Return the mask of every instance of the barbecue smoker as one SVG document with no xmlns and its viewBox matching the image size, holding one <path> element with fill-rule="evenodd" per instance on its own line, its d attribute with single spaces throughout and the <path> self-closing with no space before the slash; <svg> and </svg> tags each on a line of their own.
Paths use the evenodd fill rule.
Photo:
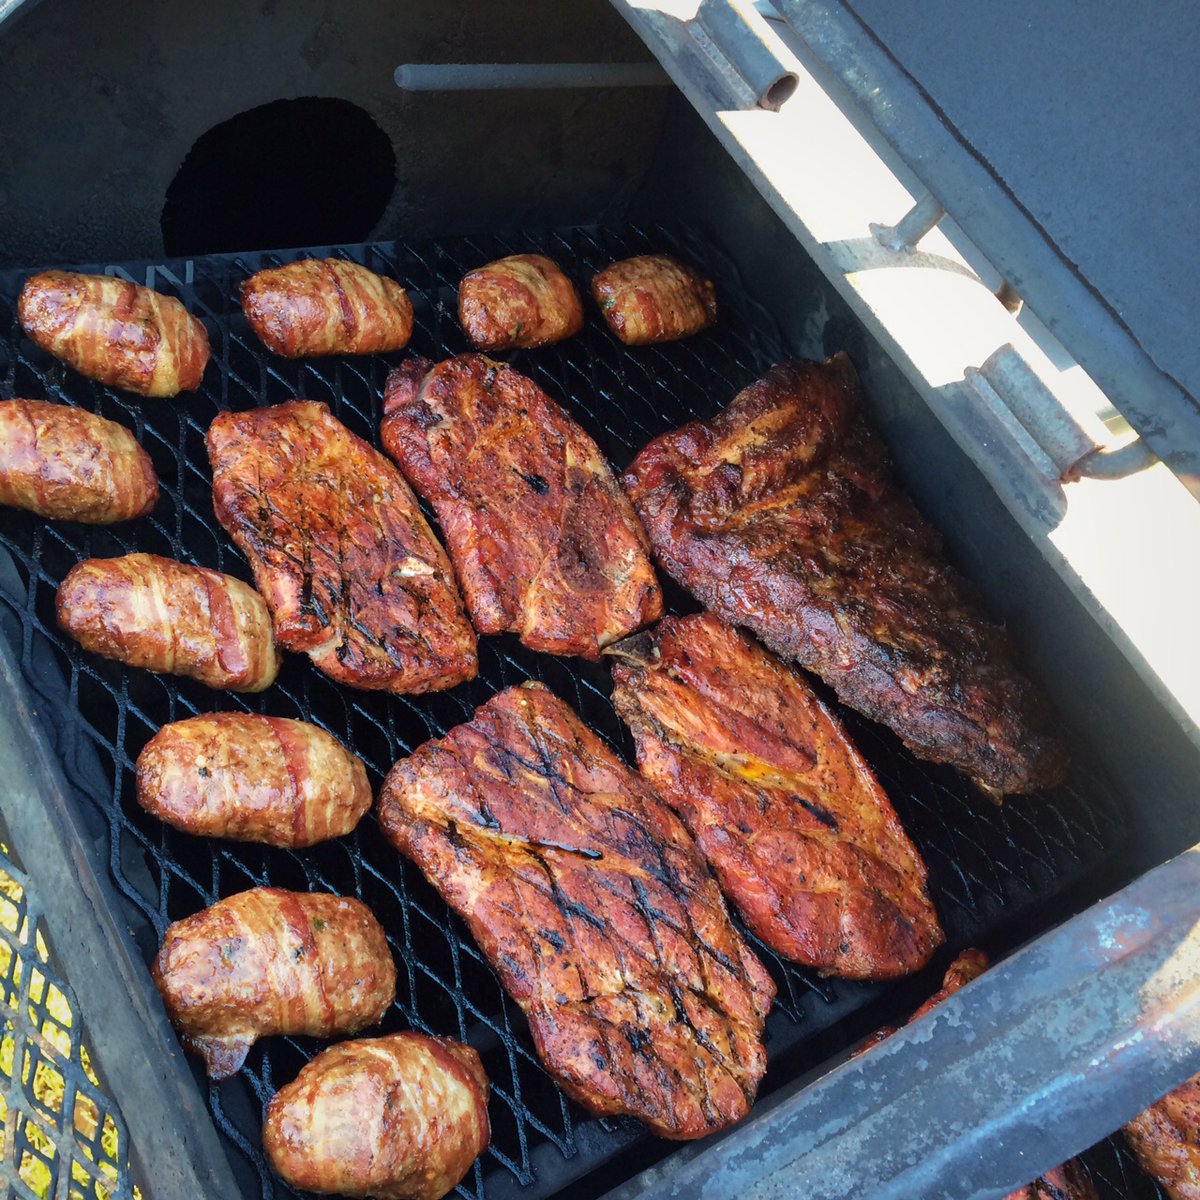
<svg viewBox="0 0 1200 1200">
<path fill-rule="evenodd" d="M 1186 230 L 1200 139 L 1182 137 L 1183 55 L 1198 18 L 1178 3 L 1131 15 L 1020 3 L 974 15 L 939 0 L 919 13 L 869 0 L 588 0 L 584 2 L 194 5 L 182 0 L 0 0 L 0 394 L 72 401 L 131 426 L 159 470 L 164 502 L 136 526 L 55 525 L 9 509 L 0 514 L 1 814 L 30 920 L 44 916 L 50 962 L 72 985 L 103 1092 L 77 1067 L 78 1018 L 59 1061 L 28 969 L 6 981 L 13 1036 L 31 1055 L 7 1083 L 9 1195 L 31 1195 L 15 1166 L 31 1154 L 66 1196 L 72 1155 L 88 1178 L 108 1153 L 77 1114 L 90 1104 L 128 1134 L 112 1195 L 286 1197 L 258 1145 L 264 1104 L 321 1046 L 312 1039 L 267 1038 L 232 1081 L 210 1086 L 169 1027 L 147 969 L 166 924 L 251 885 L 334 891 L 366 900 L 388 932 L 401 981 L 384 1026 L 460 1037 L 480 1051 L 492 1083 L 493 1143 L 458 1189 L 473 1200 L 617 1197 L 999 1198 L 1080 1151 L 1102 1197 L 1157 1195 L 1112 1130 L 1200 1068 L 1200 865 L 1200 622 L 1200 368 L 1190 327 L 1198 266 Z M 144 815 L 133 800 L 133 759 L 160 725 L 215 706 L 206 688 L 88 657 L 54 625 L 54 588 L 78 559 L 148 550 L 247 577 L 246 564 L 214 521 L 203 435 L 215 411 L 300 397 L 325 401 L 353 431 L 377 443 L 383 377 L 404 356 L 286 361 L 265 353 L 236 306 L 240 280 L 318 248 L 402 280 L 416 307 L 415 351 L 435 360 L 466 350 L 453 302 L 461 274 L 500 255 L 533 249 L 555 258 L 578 283 L 627 254 L 666 250 L 700 267 L 717 283 L 721 322 L 699 339 L 630 353 L 590 314 L 581 336 L 511 360 L 570 410 L 621 470 L 652 436 L 719 409 L 775 360 L 850 353 L 901 478 L 1053 699 L 1074 763 L 1067 786 L 995 807 L 954 772 L 916 761 L 881 726 L 841 712 L 925 859 L 948 943 L 926 972 L 887 986 L 825 980 L 757 948 L 780 988 L 768 1026 L 769 1071 L 751 1116 L 722 1137 L 680 1146 L 652 1138 L 637 1123 L 596 1119 L 563 1098 L 538 1063 L 526 1027 L 464 928 L 368 818 L 354 835 L 298 853 L 186 837 Z M 31 271 L 66 264 L 117 274 L 179 297 L 206 325 L 215 351 L 200 393 L 147 402 L 90 383 L 32 348 L 15 322 L 14 299 Z M 336 687 L 294 655 L 264 698 L 221 695 L 217 706 L 305 718 L 326 728 L 366 760 L 374 788 L 396 759 L 460 722 L 502 686 L 540 678 L 628 759 L 632 744 L 610 706 L 608 667 L 530 653 L 508 637 L 482 639 L 477 681 L 425 697 L 385 697 Z M 934 989 L 955 951 L 983 946 L 998 965 L 923 1022 L 854 1059 L 851 1052 L 878 1026 L 901 1022 Z M 55 1126 L 29 1082 L 42 1061 L 63 1074 L 64 1100 Z"/>
</svg>

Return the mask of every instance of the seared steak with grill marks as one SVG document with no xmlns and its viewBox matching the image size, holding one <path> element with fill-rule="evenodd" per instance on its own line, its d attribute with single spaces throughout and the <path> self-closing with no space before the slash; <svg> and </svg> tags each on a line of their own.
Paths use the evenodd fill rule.
<svg viewBox="0 0 1200 1200">
<path fill-rule="evenodd" d="M 288 649 L 308 653 L 316 666 L 336 681 L 360 688 L 415 693 L 447 688 L 476 675 L 476 640 L 462 610 L 449 561 L 420 512 L 414 496 L 393 464 L 336 420 L 323 403 L 294 401 L 246 412 L 218 414 L 208 431 L 207 444 L 214 475 L 214 506 L 217 517 L 249 559 L 258 586 L 273 613 L 276 640 Z"/>
<path fill-rule="evenodd" d="M 663 1137 L 695 1138 L 725 1127 L 747 1114 L 766 1064 L 761 1031 L 775 992 L 771 979 L 730 923 L 720 892 L 686 831 L 670 809 L 587 728 L 569 707 L 538 683 L 503 691 L 443 738 L 426 744 L 392 770 L 379 797 L 379 818 L 386 836 L 419 867 L 470 927 L 508 991 L 524 1010 L 544 1065 L 567 1094 L 600 1114 L 635 1114 Z"/>
<path fill-rule="evenodd" d="M 717 874 L 723 889 L 754 933 L 779 954 L 829 974 L 858 979 L 889 979 L 921 968 L 944 939 L 926 889 L 926 869 L 877 781 L 834 717 L 797 674 L 747 638 L 709 614 L 665 618 L 656 628 L 613 647 L 614 706 L 633 731 L 641 773 L 680 816 Z"/>
<path fill-rule="evenodd" d="M 465 355 L 437 365 L 418 359 L 391 373 L 386 388 L 382 443 L 437 514 L 479 633 L 517 632 L 524 644 L 538 651 L 597 659 L 601 648 L 660 615 L 662 599 L 644 534 L 627 498 L 594 441 L 537 385 L 511 368 L 479 355 Z"/>
<path fill-rule="evenodd" d="M 919 757 L 954 765 L 992 793 L 1029 792 L 1061 782 L 1067 761 L 1061 744 L 1048 733 L 1041 700 L 1033 685 L 1016 670 L 1007 636 L 970 598 L 968 585 L 942 558 L 940 539 L 893 480 L 882 446 L 863 418 L 858 378 L 844 354 L 823 363 L 795 362 L 775 366 L 711 421 L 695 421 L 653 441 L 640 453 L 624 479 L 660 563 L 712 611 L 755 632 L 770 648 L 822 676 L 846 704 L 890 726 Z"/>
</svg>

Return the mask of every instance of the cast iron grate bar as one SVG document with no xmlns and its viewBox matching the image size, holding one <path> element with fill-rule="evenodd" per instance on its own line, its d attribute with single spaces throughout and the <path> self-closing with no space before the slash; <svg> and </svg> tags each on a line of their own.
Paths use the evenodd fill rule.
<svg viewBox="0 0 1200 1200">
<path fill-rule="evenodd" d="M 459 1190 L 473 1200 L 595 1193 L 670 1146 L 652 1140 L 633 1122 L 597 1120 L 564 1099 L 539 1066 L 524 1022 L 463 928 L 417 872 L 385 846 L 372 815 L 348 838 L 298 853 L 190 838 L 155 822 L 135 805 L 133 763 L 159 725 L 204 711 L 245 709 L 307 719 L 327 729 L 365 758 L 375 786 L 397 758 L 469 717 L 496 690 L 532 677 L 546 682 L 627 758 L 631 744 L 610 706 L 607 667 L 531 654 L 510 637 L 481 640 L 479 679 L 448 692 L 414 699 L 353 692 L 329 681 L 300 656 L 288 656 L 276 686 L 258 697 L 214 693 L 188 680 L 160 677 L 88 656 L 56 631 L 54 588 L 80 558 L 150 551 L 249 577 L 247 566 L 213 518 L 204 434 L 214 413 L 301 397 L 324 400 L 353 431 L 376 443 L 384 377 L 405 355 L 290 361 L 270 357 L 251 334 L 237 304 L 237 284 L 254 271 L 308 253 L 343 255 L 401 280 L 412 295 L 417 326 L 411 349 L 435 360 L 468 349 L 456 318 L 456 285 L 464 271 L 507 252 L 536 249 L 555 257 L 585 291 L 591 274 L 617 257 L 670 250 L 706 269 L 717 282 L 723 313 L 717 328 L 689 341 L 631 351 L 617 344 L 590 303 L 584 332 L 561 345 L 509 356 L 587 427 L 617 468 L 624 468 L 648 438 L 696 416 L 711 415 L 785 352 L 776 324 L 744 290 L 735 270 L 713 241 L 690 229 L 587 228 L 278 253 L 242 254 L 107 268 L 176 295 L 208 326 L 214 354 L 200 393 L 171 401 L 137 400 L 85 380 L 33 347 L 17 327 L 13 305 L 26 272 L 0 274 L 0 394 L 74 403 L 132 426 L 158 468 L 163 498 L 148 519 L 110 528 L 52 524 L 12 510 L 0 512 L 0 544 L 13 570 L 0 561 L 0 604 L 20 622 L 17 650 L 27 683 L 89 747 L 64 765 L 69 781 L 90 801 L 107 830 L 112 878 L 141 925 L 138 945 L 149 959 L 166 924 L 236 891 L 259 884 L 356 894 L 372 907 L 387 929 L 399 969 L 398 997 L 383 1029 L 411 1028 L 465 1038 L 479 1049 L 493 1083 L 493 1145 Z M 1096 873 L 1122 839 L 1123 816 L 1100 782 L 1080 776 L 1060 792 L 992 807 L 949 771 L 918 763 L 887 732 L 849 713 L 850 730 L 878 772 L 929 864 L 934 894 L 953 948 L 973 943 Z M 780 986 L 778 1006 L 768 1024 L 772 1087 L 824 1058 L 838 1041 L 839 1023 L 884 1004 L 888 989 L 821 979 L 762 951 Z M 276 1038 L 256 1046 L 239 1078 L 208 1090 L 209 1104 L 249 1195 L 292 1196 L 266 1169 L 257 1143 L 265 1100 L 322 1046 L 313 1040 Z M 34 666 L 48 651 L 62 673 L 59 679 Z M 668 589 L 676 608 L 690 602 Z"/>
</svg>

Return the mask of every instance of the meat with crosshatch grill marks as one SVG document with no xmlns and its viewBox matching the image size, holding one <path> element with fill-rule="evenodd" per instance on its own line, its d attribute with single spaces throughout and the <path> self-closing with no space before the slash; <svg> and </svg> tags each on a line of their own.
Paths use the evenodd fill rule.
<svg viewBox="0 0 1200 1200">
<path fill-rule="evenodd" d="M 380 795 L 378 814 L 385 835 L 418 866 L 470 928 L 507 989 L 526 1014 L 540 1058 L 564 1092 L 599 1114 L 633 1114 L 665 1138 L 698 1138 L 739 1120 L 749 1110 L 766 1064 L 761 1033 L 775 990 L 771 978 L 731 924 L 716 884 L 682 824 L 644 781 L 626 767 L 567 705 L 538 683 L 502 691 L 444 738 L 427 743 L 393 768 Z"/>
<path fill-rule="evenodd" d="M 1032 683 L 1017 671 L 1007 636 L 970 598 L 968 584 L 944 561 L 939 538 L 891 476 L 884 450 L 864 419 L 858 378 L 845 354 L 820 363 L 799 361 L 774 366 L 712 420 L 693 422 L 654 440 L 639 454 L 624 479 L 660 564 L 713 612 L 754 632 L 772 650 L 821 676 L 846 704 L 891 727 L 918 757 L 955 766 L 993 795 L 1034 791 L 1062 782 L 1066 752 L 1049 730 L 1043 701 Z"/>
<path fill-rule="evenodd" d="M 214 476 L 214 506 L 217 517 L 249 559 L 257 583 L 273 614 L 276 640 L 287 649 L 308 653 L 317 667 L 338 682 L 361 688 L 412 694 L 447 688 L 474 677 L 477 669 L 475 638 L 462 608 L 450 564 L 398 470 L 386 458 L 336 420 L 325 404 L 298 400 L 240 413 L 222 412 L 212 422 L 206 439 Z"/>
<path fill-rule="evenodd" d="M 660 615 L 663 597 L 652 567 L 644 533 L 629 502 L 595 442 L 537 385 L 511 368 L 480 355 L 464 355 L 435 366 L 420 358 L 390 373 L 385 394 L 384 447 L 437 513 L 476 629 L 484 634 L 514 631 L 532 650 L 597 659 L 600 649 Z"/>
<path fill-rule="evenodd" d="M 859 979 L 890 979 L 920 969 L 944 939 L 927 891 L 925 866 L 875 777 L 838 722 L 797 673 L 711 614 L 664 618 L 655 628 L 613 646 L 614 706 L 633 732 L 641 771 L 662 798 L 675 808 L 715 871 L 723 889 L 754 933 L 779 954 L 830 975 Z"/>
</svg>

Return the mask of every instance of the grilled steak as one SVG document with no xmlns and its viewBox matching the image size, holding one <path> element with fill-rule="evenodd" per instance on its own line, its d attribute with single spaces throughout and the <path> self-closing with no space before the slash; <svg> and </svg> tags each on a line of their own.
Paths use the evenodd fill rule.
<svg viewBox="0 0 1200 1200">
<path fill-rule="evenodd" d="M 1200 1075 L 1187 1082 L 1141 1113 L 1125 1126 L 1124 1133 L 1143 1169 L 1163 1188 L 1170 1200 L 1200 1200 Z"/>
<path fill-rule="evenodd" d="M 1016 670 L 1007 636 L 969 597 L 967 583 L 943 560 L 939 538 L 892 479 L 883 448 L 863 418 L 857 376 L 844 354 L 823 363 L 797 362 L 775 366 L 711 421 L 693 422 L 648 444 L 624 479 L 660 563 L 712 611 L 755 632 L 770 648 L 822 676 L 846 704 L 890 726 L 919 757 L 952 764 L 993 793 L 1029 792 L 1062 781 L 1066 753 L 1047 729 L 1043 705 L 1033 685 Z"/>
<path fill-rule="evenodd" d="M 675 809 L 716 872 L 723 889 L 754 933 L 777 953 L 829 974 L 858 979 L 889 979 L 921 968 L 944 939 L 926 889 L 926 869 L 878 782 L 833 715 L 794 671 L 709 613 L 682 618 L 666 617 L 656 628 L 613 647 L 614 706 L 633 731 L 641 771 L 662 798 Z"/>
<path fill-rule="evenodd" d="M 540 388 L 513 369 L 479 355 L 465 355 L 437 365 L 419 359 L 392 373 L 387 383 L 382 441 L 413 484 L 435 509 L 466 596 L 468 609 L 479 633 L 516 632 L 532 650 L 597 658 L 601 648 L 660 615 L 662 599 L 644 535 L 628 500 L 593 440 Z"/>
<path fill-rule="evenodd" d="M 682 824 L 648 786 L 613 755 L 566 705 L 538 683 L 503 691 L 443 738 L 426 744 L 392 770 L 379 797 L 379 818 L 386 836 L 419 867 L 470 927 L 505 986 L 529 1019 L 537 1051 L 562 1090 L 598 1114 L 634 1114 L 666 1138 L 694 1138 L 724 1127 L 747 1113 L 766 1064 L 761 1031 L 775 991 L 768 974 L 731 925 L 721 895 Z"/>
<path fill-rule="evenodd" d="M 626 259 L 610 265 L 593 278 L 592 294 L 612 330 L 625 345 L 641 345 L 671 341 L 691 336 L 713 325 L 718 317 L 714 285 L 693 269 L 666 255 L 645 255 Z"/>
<path fill-rule="evenodd" d="M 214 477 L 214 506 L 217 517 L 249 559 L 258 586 L 271 608 L 277 641 L 288 649 L 308 653 L 316 666 L 338 682 L 362 688 L 416 693 L 450 687 L 476 674 L 475 638 L 462 610 L 451 567 L 399 472 L 378 452 L 339 423 L 322 403 L 294 401 L 241 413 L 220 413 L 206 435 Z"/>
</svg>

